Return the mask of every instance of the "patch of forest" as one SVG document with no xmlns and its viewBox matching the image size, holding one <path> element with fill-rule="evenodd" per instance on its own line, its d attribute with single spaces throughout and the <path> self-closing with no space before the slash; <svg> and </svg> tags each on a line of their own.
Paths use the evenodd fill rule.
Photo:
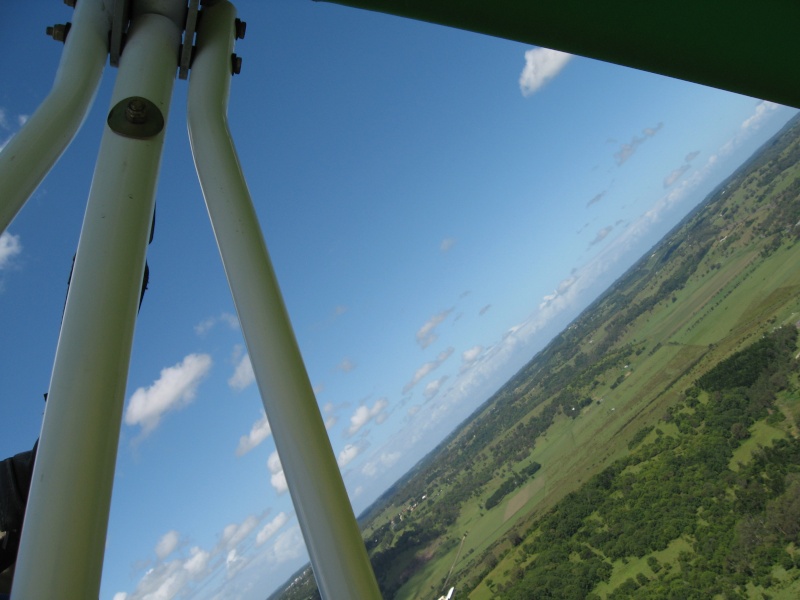
<svg viewBox="0 0 800 600">
<path fill-rule="evenodd" d="M 779 421 L 786 417 L 774 406 L 777 395 L 796 391 L 796 327 L 782 327 L 706 373 L 662 419 L 678 428 L 670 435 L 658 428 L 646 430 L 649 441 L 624 458 L 615 462 L 563 500 L 524 534 L 527 541 L 512 550 L 516 564 L 506 583 L 489 585 L 497 597 L 524 600 L 532 598 L 599 599 L 595 587 L 611 579 L 615 562 L 645 559 L 644 567 L 617 587 L 607 598 L 715 598 L 748 598 L 748 583 L 770 590 L 800 577 L 800 439 L 782 439 L 753 453 L 752 459 L 735 470 L 730 467 L 733 453 L 749 436 L 749 428 L 760 419 Z M 681 539 L 687 543 L 675 561 L 664 562 L 656 556 Z M 743 369 L 744 377 L 731 377 L 733 365 Z M 775 574 L 780 567 L 782 579 Z"/>
</svg>

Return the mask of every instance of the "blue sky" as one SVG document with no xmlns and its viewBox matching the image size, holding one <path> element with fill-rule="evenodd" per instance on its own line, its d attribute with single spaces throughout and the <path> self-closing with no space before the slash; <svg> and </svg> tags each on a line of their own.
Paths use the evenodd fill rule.
<svg viewBox="0 0 800 600">
<path fill-rule="evenodd" d="M 307 0 L 239 3 L 240 16 L 248 23 L 247 37 L 236 44 L 244 69 L 234 80 L 228 118 L 293 324 L 356 513 L 361 511 L 480 404 L 796 111 L 755 99 L 503 40 Z M 193 167 L 185 126 L 186 82 L 177 81 L 158 192 L 155 239 L 149 249 L 150 283 L 137 324 L 110 517 L 101 598 L 111 600 L 191 598 L 264 598 L 307 558 L 252 373 Z M 31 447 L 39 432 L 69 273 L 116 70 L 108 69 L 85 127 L 0 240 L 0 451 L 4 457 Z M 44 26 L 69 20 L 71 10 L 58 2 L 0 5 L 0 148 L 16 133 L 50 90 L 62 47 L 44 36 Z"/>
</svg>

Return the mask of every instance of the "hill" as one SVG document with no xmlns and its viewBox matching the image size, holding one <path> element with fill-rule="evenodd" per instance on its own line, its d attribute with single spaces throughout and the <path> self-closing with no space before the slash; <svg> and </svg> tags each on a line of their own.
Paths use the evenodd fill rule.
<svg viewBox="0 0 800 600">
<path fill-rule="evenodd" d="M 361 516 L 366 543 L 385 598 L 435 598 L 452 585 L 458 598 L 749 597 L 766 593 L 800 596 L 800 540 L 792 519 L 800 492 L 800 454 L 796 325 L 800 312 L 800 116 L 768 142 L 453 433 Z M 309 568 L 276 596 L 287 599 L 317 597 Z"/>
</svg>

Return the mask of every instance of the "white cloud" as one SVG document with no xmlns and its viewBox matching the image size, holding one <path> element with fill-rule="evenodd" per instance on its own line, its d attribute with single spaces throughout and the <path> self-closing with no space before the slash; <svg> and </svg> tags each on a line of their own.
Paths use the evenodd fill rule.
<svg viewBox="0 0 800 600">
<path fill-rule="evenodd" d="M 682 166 L 674 170 L 665 178 L 663 182 L 663 186 L 665 189 L 670 187 L 679 180 L 682 175 L 688 171 L 692 166 L 688 164 L 683 164 Z"/>
<path fill-rule="evenodd" d="M 233 577 L 236 573 L 242 569 L 245 563 L 243 557 L 238 555 L 236 548 L 232 548 L 228 553 L 226 559 L 226 565 L 227 577 L 229 578 Z"/>
<path fill-rule="evenodd" d="M 171 530 L 162 537 L 156 545 L 155 552 L 158 558 L 162 560 L 172 553 L 177 547 L 179 540 L 179 534 L 176 530 Z"/>
<path fill-rule="evenodd" d="M 259 523 L 260 519 L 254 515 L 250 515 L 240 524 L 230 524 L 224 528 L 221 538 L 221 543 L 229 549 L 235 549 L 240 543 L 246 539 Z"/>
<path fill-rule="evenodd" d="M 337 458 L 337 461 L 340 468 L 344 468 L 348 464 L 360 453 L 360 448 L 352 444 L 347 444 L 340 452 Z"/>
<path fill-rule="evenodd" d="M 183 561 L 175 560 L 167 563 L 160 564 L 147 572 L 140 581 L 132 595 L 122 596 L 128 600 L 170 600 L 178 596 L 190 582 L 189 572 L 183 568 Z"/>
<path fill-rule="evenodd" d="M 484 348 L 480 345 L 476 345 L 462 353 L 462 359 L 463 363 L 470 363 L 476 360 Z"/>
<path fill-rule="evenodd" d="M 289 516 L 284 512 L 280 512 L 258 532 L 256 539 L 256 543 L 259 547 L 262 545 L 276 534 L 289 520 Z"/>
<path fill-rule="evenodd" d="M 268 459 L 267 465 L 271 474 L 270 483 L 274 487 L 278 494 L 282 494 L 288 490 L 288 487 L 283 469 L 277 451 L 274 451 Z"/>
<path fill-rule="evenodd" d="M 427 400 L 431 400 L 433 398 L 438 394 L 441 387 L 448 378 L 449 377 L 445 375 L 438 379 L 430 382 L 426 385 L 423 394 Z"/>
<path fill-rule="evenodd" d="M 393 452 L 384 452 L 372 460 L 365 463 L 361 470 L 363 474 L 369 477 L 373 477 L 381 471 L 389 468 L 397 462 L 401 456 L 401 452 L 395 451 Z"/>
<path fill-rule="evenodd" d="M 239 329 L 239 322 L 237 316 L 230 313 L 224 312 L 217 316 L 208 317 L 196 325 L 194 326 L 195 334 L 202 336 L 208 333 L 217 323 L 221 322 L 227 324 L 230 329 Z"/>
<path fill-rule="evenodd" d="M 5 231 L 0 234 L 0 270 L 3 269 L 9 265 L 12 258 L 21 253 L 22 247 L 19 235 L 13 235 Z"/>
<path fill-rule="evenodd" d="M 193 547 L 191 550 L 191 557 L 184 562 L 183 566 L 193 577 L 197 577 L 205 572 L 210 558 L 211 557 L 210 553 L 203 550 L 198 547 Z"/>
<path fill-rule="evenodd" d="M 633 136 L 630 143 L 623 144 L 614 155 L 615 160 L 620 167 L 624 163 L 637 151 L 638 147 L 661 130 L 663 123 L 659 123 L 655 128 L 645 128 L 642 132 L 644 137 Z"/>
<path fill-rule="evenodd" d="M 249 434 L 241 437 L 236 452 L 237 456 L 241 456 L 251 451 L 265 440 L 271 433 L 271 429 L 265 413 L 260 419 L 253 424 Z"/>
<path fill-rule="evenodd" d="M 758 129 L 771 113 L 777 109 L 779 105 L 773 102 L 767 101 L 762 101 L 756 106 L 755 113 L 744 121 L 741 126 L 742 129 L 747 130 L 754 130 Z"/>
<path fill-rule="evenodd" d="M 250 385 L 255 381 L 255 376 L 249 354 L 245 354 L 241 359 L 237 365 L 233 375 L 228 380 L 228 385 L 234 390 L 241 391 Z"/>
<path fill-rule="evenodd" d="M 138 388 L 131 397 L 125 416 L 125 423 L 131 426 L 140 425 L 145 436 L 156 428 L 162 416 L 169 410 L 175 410 L 187 405 L 194 399 L 198 385 L 211 368 L 212 360 L 208 354 L 190 354 L 180 363 L 162 370 L 159 378 L 149 388 Z"/>
<path fill-rule="evenodd" d="M 411 380 L 403 387 L 403 395 L 409 391 L 420 381 L 431 372 L 438 368 L 454 351 L 453 347 L 449 347 L 438 355 L 434 361 L 427 362 L 420 367 L 415 373 Z"/>
<path fill-rule="evenodd" d="M 112 600 L 126 600 L 128 596 L 129 595 L 125 592 L 119 592 L 114 595 Z"/>
<path fill-rule="evenodd" d="M 546 48 L 535 48 L 525 52 L 525 65 L 519 79 L 520 90 L 525 97 L 532 95 L 548 81 L 556 76 L 566 65 L 573 55 Z"/>
<path fill-rule="evenodd" d="M 598 231 L 595 238 L 589 244 L 590 246 L 594 246 L 602 241 L 610 234 L 613 229 L 613 226 L 607 226 Z"/>
<path fill-rule="evenodd" d="M 350 436 L 355 434 L 371 420 L 375 420 L 378 424 L 382 423 L 386 418 L 385 410 L 388 405 L 388 401 L 384 398 L 379 398 L 371 408 L 364 405 L 359 406 L 350 418 L 350 426 L 345 435 Z"/>
<path fill-rule="evenodd" d="M 435 328 L 444 321 L 451 312 L 452 312 L 453 308 L 449 308 L 431 317 L 416 333 L 416 340 L 423 349 L 426 348 L 436 340 L 437 336 L 435 332 Z"/>
<path fill-rule="evenodd" d="M 269 554 L 269 560 L 273 563 L 278 564 L 302 557 L 305 547 L 305 545 L 300 531 L 299 526 L 295 526 L 280 534 L 275 538 L 275 542 Z"/>
</svg>

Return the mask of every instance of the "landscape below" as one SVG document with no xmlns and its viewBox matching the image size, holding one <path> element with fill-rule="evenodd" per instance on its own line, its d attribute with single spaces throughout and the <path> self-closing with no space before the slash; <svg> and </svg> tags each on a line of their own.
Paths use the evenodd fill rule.
<svg viewBox="0 0 800 600">
<path fill-rule="evenodd" d="M 362 531 L 384 599 L 438 598 L 454 586 L 456 598 L 577 598 L 800 598 L 800 382 L 797 335 L 800 310 L 800 117 L 794 118 L 465 422 L 361 516 Z M 319 598 L 310 568 L 306 567 L 270 598 Z"/>
</svg>

